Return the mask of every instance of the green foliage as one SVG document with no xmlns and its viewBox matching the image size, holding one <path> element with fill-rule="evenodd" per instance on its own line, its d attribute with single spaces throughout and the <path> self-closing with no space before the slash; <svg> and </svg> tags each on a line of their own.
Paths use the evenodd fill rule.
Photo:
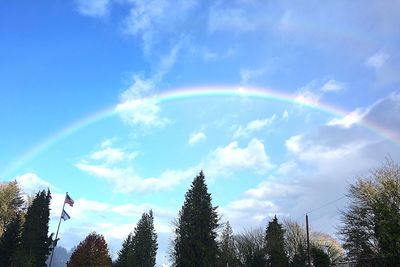
<svg viewBox="0 0 400 267">
<path fill-rule="evenodd" d="M 313 246 L 310 251 L 311 257 L 313 262 L 313 266 L 318 267 L 329 267 L 330 265 L 330 260 L 328 254 L 324 252 L 324 250 L 318 247 Z"/>
<path fill-rule="evenodd" d="M 132 266 L 151 267 L 155 266 L 156 262 L 156 255 L 158 246 L 157 241 L 157 235 L 154 228 L 154 220 L 152 210 L 148 213 L 143 213 L 142 217 L 139 221 L 135 229 L 134 234 L 132 238 L 132 248 L 128 254 L 128 266 Z"/>
<path fill-rule="evenodd" d="M 44 190 L 37 193 L 32 203 L 28 208 L 21 236 L 21 243 L 17 250 L 15 259 L 19 264 L 23 264 L 23 266 L 44 266 L 47 258 L 51 251 L 50 247 L 53 241 L 52 236 L 48 236 L 49 220 L 49 208 L 51 197 L 49 189 L 46 194 Z"/>
<path fill-rule="evenodd" d="M 266 244 L 267 266 L 275 266 L 273 267 L 288 266 L 288 260 L 285 252 L 284 241 L 284 234 L 285 232 L 281 224 L 279 224 L 276 216 L 269 222 L 267 227 L 266 232 L 265 240 Z"/>
<path fill-rule="evenodd" d="M 357 182 L 349 187 L 349 192 L 350 204 L 346 210 L 342 211 L 342 224 L 339 232 L 343 237 L 344 247 L 348 252 L 348 257 L 352 260 L 357 261 L 359 266 L 365 266 L 369 264 L 367 259 L 376 258 L 389 258 L 393 259 L 388 266 L 396 266 L 400 265 L 398 254 L 400 250 L 400 166 L 388 160 L 384 166 L 370 172 L 369 176 L 358 178 Z"/>
<path fill-rule="evenodd" d="M 207 188 L 202 170 L 199 175 L 195 177 L 190 188 L 186 194 L 184 203 L 179 213 L 179 217 L 175 231 L 175 237 L 173 250 L 171 256 L 175 266 L 179 267 L 188 266 L 196 267 L 214 266 L 217 261 L 218 248 L 216 239 L 217 235 L 216 230 L 219 225 L 218 220 L 217 207 L 213 207 L 211 201 L 212 199 Z"/>
<path fill-rule="evenodd" d="M 128 266 L 128 254 L 132 248 L 132 233 L 130 233 L 127 238 L 123 241 L 121 250 L 118 253 L 118 258 L 115 264 L 116 266 L 117 267 L 123 267 Z"/>
<path fill-rule="evenodd" d="M 12 181 L 7 183 L 1 183 L 0 186 L 0 237 L 1 237 L 7 225 L 15 218 L 17 213 L 21 210 L 24 202 L 21 193 L 20 189 L 16 181 Z"/>
<path fill-rule="evenodd" d="M 7 226 L 3 235 L 0 239 L 0 267 L 6 267 L 11 265 L 11 261 L 13 256 L 14 255 L 18 245 L 20 245 L 21 234 L 22 222 L 22 215 L 17 213 L 14 218 Z"/>
<path fill-rule="evenodd" d="M 128 236 L 124 241 L 121 249 L 118 254 L 118 258 L 116 262 L 116 266 L 121 267 L 134 267 L 138 266 L 145 267 L 151 267 L 155 266 L 156 262 L 156 255 L 158 247 L 157 240 L 157 235 L 154 228 L 154 220 L 153 213 L 150 209 L 150 213 L 143 213 L 141 218 L 137 224 L 133 234 L 131 232 Z"/>
<path fill-rule="evenodd" d="M 235 242 L 233 234 L 233 231 L 229 223 L 230 222 L 227 222 L 224 229 L 223 229 L 220 242 L 219 251 L 218 266 L 224 267 L 228 265 L 229 266 L 235 266 L 238 260 L 237 259 L 235 253 Z"/>
<path fill-rule="evenodd" d="M 110 267 L 111 265 L 111 257 L 110 257 L 107 244 L 103 236 L 92 232 L 81 242 L 72 254 L 70 259 L 67 264 L 68 267 Z"/>
</svg>

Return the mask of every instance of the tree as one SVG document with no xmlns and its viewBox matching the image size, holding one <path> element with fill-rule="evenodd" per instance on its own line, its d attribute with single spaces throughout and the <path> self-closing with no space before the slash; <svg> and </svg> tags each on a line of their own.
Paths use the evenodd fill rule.
<svg viewBox="0 0 400 267">
<path fill-rule="evenodd" d="M 18 266 L 45 266 L 45 264 L 47 257 L 50 253 L 53 242 L 52 235 L 48 236 L 50 206 L 51 195 L 49 189 L 47 192 L 44 190 L 37 193 L 31 204 L 28 208 L 23 226 L 20 245 L 17 250 L 14 263 Z"/>
<path fill-rule="evenodd" d="M 238 259 L 238 265 L 232 265 L 235 266 L 241 266 L 264 267 L 266 264 L 265 249 L 264 238 L 264 234 L 262 229 L 257 229 L 253 230 L 249 230 L 245 232 L 234 237 L 235 243 L 235 249 L 236 255 Z"/>
<path fill-rule="evenodd" d="M 318 267 L 329 267 L 331 263 L 329 257 L 327 253 L 325 253 L 323 249 L 315 246 L 312 246 L 310 253 L 312 258 L 313 264 L 313 266 Z"/>
<path fill-rule="evenodd" d="M 287 266 L 288 260 L 285 252 L 284 243 L 284 234 L 285 232 L 281 224 L 279 224 L 276 216 L 269 222 L 266 230 L 265 241 L 266 245 L 267 265 L 277 267 L 283 266 Z"/>
<path fill-rule="evenodd" d="M 132 247 L 132 237 L 133 237 L 132 233 L 129 233 L 129 234 L 125 240 L 123 241 L 121 250 L 118 253 L 118 257 L 116 262 L 115 263 L 116 266 L 119 267 L 123 267 L 128 266 L 128 253 L 131 251 Z"/>
<path fill-rule="evenodd" d="M 134 234 L 131 241 L 132 249 L 128 253 L 127 261 L 128 265 L 126 266 L 134 266 L 151 267 L 155 266 L 156 262 L 156 257 L 158 245 L 157 242 L 157 235 L 154 228 L 154 220 L 152 210 L 148 213 L 143 213 L 141 218 L 138 223 L 135 229 Z"/>
<path fill-rule="evenodd" d="M 312 246 L 322 250 L 328 256 L 330 265 L 336 265 L 344 260 L 345 253 L 343 248 L 336 239 L 329 235 L 324 233 L 318 232 L 312 232 L 310 237 Z"/>
<path fill-rule="evenodd" d="M 228 265 L 229 266 L 235 266 L 237 262 L 237 259 L 235 253 L 235 242 L 232 229 L 228 221 L 225 226 L 225 227 L 222 232 L 219 249 L 220 248 L 219 256 L 218 265 L 224 267 Z"/>
<path fill-rule="evenodd" d="M 211 201 L 211 196 L 208 192 L 203 171 L 202 171 L 194 179 L 190 188 L 186 193 L 184 203 L 179 213 L 179 218 L 175 230 L 175 237 L 171 257 L 175 266 L 179 267 L 184 266 L 213 266 L 217 260 L 218 248 L 216 239 L 217 235 L 216 231 L 219 225 L 218 220 L 217 207 L 213 207 Z"/>
<path fill-rule="evenodd" d="M 284 236 L 285 242 L 285 250 L 286 250 L 290 266 L 299 267 L 305 267 L 307 258 L 306 251 L 306 232 L 303 226 L 301 226 L 298 222 L 288 219 L 284 220 L 284 226 L 285 232 Z"/>
<path fill-rule="evenodd" d="M 7 183 L 1 183 L 0 186 L 0 237 L 1 237 L 6 227 L 16 216 L 21 209 L 24 203 L 18 183 L 16 181 L 12 181 Z"/>
<path fill-rule="evenodd" d="M 400 257 L 399 257 L 400 245 L 400 166 L 389 159 L 388 159 L 384 165 L 372 171 L 366 177 L 359 177 L 355 183 L 350 186 L 348 196 L 350 200 L 348 208 L 343 210 L 341 219 L 342 223 L 338 231 L 342 235 L 344 243 L 344 248 L 347 250 L 349 259 L 356 261 L 359 266 L 370 266 L 375 265 L 396 266 L 400 265 Z M 379 262 L 376 261 L 377 257 L 381 259 Z"/>
<path fill-rule="evenodd" d="M 19 212 L 14 218 L 7 226 L 3 235 L 0 239 L 0 267 L 7 267 L 12 264 L 11 260 L 16 251 L 18 245 L 20 245 L 21 234 L 22 224 L 22 216 Z"/>
<path fill-rule="evenodd" d="M 103 236 L 92 231 L 83 241 L 82 240 L 72 254 L 70 259 L 67 263 L 67 267 L 111 267 L 111 257 L 110 257 L 107 244 Z"/>
</svg>

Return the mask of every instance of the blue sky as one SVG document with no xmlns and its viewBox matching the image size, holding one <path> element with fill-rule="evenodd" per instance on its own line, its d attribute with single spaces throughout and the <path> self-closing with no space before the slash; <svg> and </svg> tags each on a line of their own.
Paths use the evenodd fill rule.
<svg viewBox="0 0 400 267">
<path fill-rule="evenodd" d="M 289 217 L 300 220 L 305 213 L 342 196 L 354 178 L 379 165 L 390 155 L 397 162 L 400 158 L 400 49 L 400 3 L 396 1 L 307 1 L 268 1 L 246 0 L 225 1 L 115 0 L 78 0 L 74 1 L 42 1 L 38 3 L 16 1 L 0 3 L 0 108 L 0 182 L 17 179 L 28 194 L 49 186 L 53 193 L 51 228 L 54 232 L 65 192 L 69 192 L 77 204 L 68 210 L 72 218 L 62 224 L 60 245 L 72 248 L 89 232 L 95 230 L 105 235 L 115 256 L 123 238 L 133 229 L 142 212 L 153 208 L 160 245 L 157 264 L 165 263 L 172 222 L 176 217 L 192 178 L 203 168 L 214 200 L 224 221 L 229 220 L 236 231 L 265 225 L 270 216 Z M 339 218 L 337 210 L 345 205 L 346 199 L 310 213 L 312 229 L 333 234 Z M 193 87 L 198 91 L 203 96 L 194 96 Z"/>
</svg>

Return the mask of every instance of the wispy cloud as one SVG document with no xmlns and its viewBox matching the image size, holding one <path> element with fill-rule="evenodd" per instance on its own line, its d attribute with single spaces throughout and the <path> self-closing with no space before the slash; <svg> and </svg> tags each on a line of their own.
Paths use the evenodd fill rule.
<svg viewBox="0 0 400 267">
<path fill-rule="evenodd" d="M 268 126 L 272 124 L 276 118 L 276 114 L 273 114 L 270 118 L 259 119 L 251 121 L 244 126 L 241 125 L 236 127 L 236 128 L 233 134 L 233 138 L 247 137 L 256 132 L 264 129 Z"/>
<path fill-rule="evenodd" d="M 223 30 L 228 31 L 252 31 L 255 27 L 254 25 L 246 15 L 245 10 L 240 8 L 225 8 L 215 7 L 210 10 L 208 23 L 209 31 L 212 32 Z"/>
<path fill-rule="evenodd" d="M 389 58 L 389 54 L 386 53 L 382 51 L 378 51 L 365 60 L 365 64 L 368 68 L 369 67 L 373 68 L 377 70 L 381 69 Z"/>
<path fill-rule="evenodd" d="M 82 15 L 94 17 L 102 17 L 109 14 L 110 4 L 111 6 L 111 1 L 109 0 L 74 0 L 78 10 Z"/>
<path fill-rule="evenodd" d="M 191 145 L 192 146 L 201 141 L 204 141 L 206 138 L 206 136 L 204 132 L 200 131 L 192 133 L 188 141 L 189 145 Z"/>
<path fill-rule="evenodd" d="M 335 92 L 344 90 L 346 88 L 346 84 L 344 83 L 339 82 L 333 79 L 331 79 L 322 85 L 322 86 L 320 90 L 323 92 Z"/>
<path fill-rule="evenodd" d="M 261 76 L 265 73 L 265 70 L 262 68 L 253 69 L 245 68 L 241 68 L 240 71 L 241 83 L 243 84 L 247 84 L 257 78 Z"/>
</svg>

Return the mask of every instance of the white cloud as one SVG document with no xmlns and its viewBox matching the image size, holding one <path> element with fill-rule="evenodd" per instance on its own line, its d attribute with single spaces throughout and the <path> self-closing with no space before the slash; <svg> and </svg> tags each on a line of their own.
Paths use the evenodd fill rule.
<svg viewBox="0 0 400 267">
<path fill-rule="evenodd" d="M 314 92 L 307 88 L 301 88 L 296 94 L 295 99 L 294 97 L 295 102 L 301 105 L 311 105 L 315 106 L 318 105 L 321 97 L 322 96 Z"/>
<path fill-rule="evenodd" d="M 366 59 L 365 64 L 368 67 L 374 68 L 374 69 L 378 70 L 382 68 L 385 64 L 388 59 L 389 59 L 389 55 L 386 53 L 382 51 L 379 51 L 377 52 L 368 58 Z"/>
<path fill-rule="evenodd" d="M 194 177 L 199 170 L 197 167 L 189 168 L 185 170 L 166 170 L 158 177 L 142 177 L 136 174 L 130 167 L 126 168 L 113 168 L 108 166 L 92 164 L 90 163 L 80 162 L 75 165 L 78 169 L 86 172 L 91 175 L 104 179 L 113 185 L 114 185 L 114 191 L 123 193 L 142 192 L 146 192 L 168 190 L 177 186 L 183 181 Z"/>
<path fill-rule="evenodd" d="M 241 83 L 243 84 L 247 84 L 253 80 L 261 76 L 265 73 L 265 70 L 263 68 L 253 69 L 245 68 L 241 68 L 240 71 Z"/>
<path fill-rule="evenodd" d="M 284 120 L 288 120 L 289 118 L 289 112 L 287 110 L 284 110 L 283 114 L 282 112 L 282 119 Z"/>
<path fill-rule="evenodd" d="M 210 10 L 209 17 L 208 25 L 210 31 L 213 32 L 221 30 L 242 31 L 252 31 L 255 27 L 246 15 L 245 10 L 238 8 L 227 8 L 223 9 L 219 8 L 213 8 Z"/>
<path fill-rule="evenodd" d="M 364 110 L 360 109 L 357 109 L 353 111 L 341 118 L 334 118 L 329 121 L 328 121 L 327 125 L 332 126 L 336 126 L 334 125 L 340 126 L 346 128 L 348 128 L 355 124 L 357 124 L 361 122 L 366 113 Z"/>
<path fill-rule="evenodd" d="M 238 126 L 233 134 L 233 138 L 245 137 L 249 136 L 255 132 L 259 131 L 272 124 L 276 118 L 276 114 L 274 114 L 269 118 L 267 118 L 250 121 L 246 126 Z"/>
<path fill-rule="evenodd" d="M 200 132 L 196 132 L 192 133 L 189 139 L 188 143 L 192 146 L 197 143 L 201 141 L 204 141 L 206 138 L 206 134 L 205 136 L 204 132 L 198 131 Z"/>
<path fill-rule="evenodd" d="M 344 83 L 339 82 L 333 79 L 330 79 L 322 86 L 320 90 L 324 92 L 335 92 L 344 90 L 346 88 L 346 84 Z"/>
<path fill-rule="evenodd" d="M 166 118 L 160 116 L 160 107 L 157 98 L 144 98 L 142 99 L 134 99 L 121 103 L 116 106 L 116 110 L 120 115 L 124 122 L 130 125 L 143 125 L 149 127 L 153 126 L 156 127 L 163 127 L 170 121 Z"/>
<path fill-rule="evenodd" d="M 297 194 L 302 190 L 302 187 L 293 183 L 293 181 L 289 184 L 290 183 L 275 182 L 266 180 L 261 183 L 255 188 L 250 189 L 245 192 L 244 195 L 252 199 L 266 199 L 264 198 L 273 199 L 278 197 L 282 197 L 282 198 L 286 197 L 290 195 Z"/>
<path fill-rule="evenodd" d="M 161 111 L 157 97 L 149 97 L 147 96 L 156 91 L 158 84 L 160 84 L 163 78 L 172 67 L 175 64 L 177 56 L 182 46 L 182 42 L 178 42 L 169 50 L 170 51 L 161 57 L 155 74 L 149 78 L 144 78 L 140 75 L 136 74 L 133 77 L 133 82 L 131 86 L 120 95 L 121 100 L 115 109 L 125 123 L 132 125 L 143 125 L 147 127 L 162 127 L 169 123 L 168 119 L 160 115 Z"/>
<path fill-rule="evenodd" d="M 122 150 L 115 148 L 108 147 L 103 149 L 102 149 L 91 154 L 90 158 L 94 160 L 104 160 L 107 162 L 112 163 L 121 161 L 125 158 L 125 154 Z"/>
<path fill-rule="evenodd" d="M 146 55 L 151 54 L 155 45 L 161 41 L 161 38 L 167 36 L 172 39 L 176 39 L 183 34 L 177 30 L 180 25 L 182 25 L 182 21 L 197 4 L 197 1 L 193 0 L 177 0 L 173 1 L 167 0 L 131 0 L 129 1 L 132 5 L 129 15 L 125 18 L 123 31 L 127 34 L 139 37 L 142 39 L 143 45 L 143 50 Z"/>
<path fill-rule="evenodd" d="M 22 190 L 24 192 L 29 195 L 41 190 L 53 189 L 54 187 L 48 182 L 40 178 L 37 174 L 33 173 L 25 173 L 25 174 L 18 176 L 15 178 Z"/>
<path fill-rule="evenodd" d="M 293 153 L 297 153 L 301 151 L 301 148 L 300 143 L 302 136 L 300 135 L 296 135 L 291 137 L 285 141 L 285 145 L 288 151 Z"/>
<path fill-rule="evenodd" d="M 246 147 L 240 148 L 237 141 L 232 142 L 224 147 L 219 147 L 211 153 L 207 160 L 206 169 L 211 176 L 222 175 L 229 175 L 236 171 L 244 170 L 247 169 L 255 171 L 257 173 L 265 173 L 274 167 L 265 151 L 264 145 L 259 139 L 252 139 Z"/>
<path fill-rule="evenodd" d="M 108 14 L 109 12 L 110 4 L 110 0 L 75 0 L 75 4 L 77 5 L 78 11 L 82 14 L 86 16 L 97 17 L 102 17 Z"/>
</svg>

